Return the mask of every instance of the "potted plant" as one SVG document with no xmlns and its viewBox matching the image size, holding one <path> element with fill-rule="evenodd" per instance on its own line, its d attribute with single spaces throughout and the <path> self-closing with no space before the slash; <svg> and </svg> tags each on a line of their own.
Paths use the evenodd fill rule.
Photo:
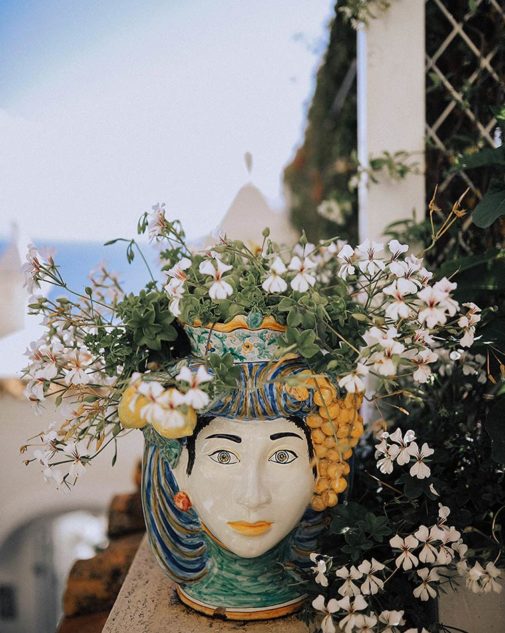
<svg viewBox="0 0 505 633">
<path fill-rule="evenodd" d="M 145 438 L 143 498 L 147 528 L 156 557 L 176 583 L 181 601 L 202 612 L 240 620 L 278 617 L 299 609 L 309 593 L 313 607 L 324 633 L 334 630 L 334 612 L 344 630 L 403 630 L 416 621 L 415 609 L 376 608 L 392 601 L 386 590 L 402 575 L 419 581 L 413 598 L 433 597 L 442 578 L 458 570 L 469 578 L 481 570 L 467 566 L 461 535 L 447 524 L 448 511 L 438 507 L 438 494 L 428 466 L 433 450 L 409 432 L 366 429 L 378 435 L 378 469 L 385 474 L 398 466 L 406 468 L 403 486 L 421 491 L 423 505 L 415 520 L 434 514 L 432 525 L 419 524 L 415 535 L 404 531 L 412 526 L 398 512 L 398 533 L 391 537 L 377 519 L 351 503 L 354 450 L 365 433 L 360 407 L 365 393 L 367 408 L 393 406 L 395 397 L 427 398 L 441 355 L 471 346 L 481 314 L 475 303 L 459 305 L 451 295 L 456 285 L 446 278 L 433 281 L 431 272 L 396 239 L 385 245 L 366 240 L 356 248 L 334 239 L 312 245 L 304 238 L 292 249 L 273 243 L 266 228 L 263 243 L 253 250 L 240 241 L 223 239 L 210 249 L 195 253 L 189 248 L 180 222 L 167 220 L 163 206 L 157 205 L 141 218 L 137 229 L 159 245 L 162 279 L 158 281 L 147 266 L 152 280 L 137 294 L 125 294 L 116 278 L 103 269 L 81 293 L 67 287 L 54 260 L 31 249 L 24 267 L 33 290 L 43 280 L 66 290 L 56 299 L 35 296 L 29 307 L 43 316 L 46 328 L 43 338 L 32 345 L 26 373 L 28 397 L 39 407 L 50 394 L 62 412 L 62 421 L 36 438 L 30 460 L 41 464 L 45 477 L 70 487 L 97 454 L 131 428 L 142 428 Z M 325 542 L 329 517 L 345 531 L 354 528 L 383 548 L 384 562 L 363 557 L 366 548 L 346 546 L 337 554 Z M 486 568 L 476 582 L 495 589 L 494 569 Z M 126 246 L 129 261 L 142 252 L 133 239 Z M 414 569 L 414 558 L 425 566 Z"/>
</svg>

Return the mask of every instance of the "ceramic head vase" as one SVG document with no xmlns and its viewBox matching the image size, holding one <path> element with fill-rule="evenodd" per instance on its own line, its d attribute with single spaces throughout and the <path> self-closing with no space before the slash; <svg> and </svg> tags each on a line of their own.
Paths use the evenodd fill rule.
<svg viewBox="0 0 505 633">
<path fill-rule="evenodd" d="M 304 599 L 303 592 L 287 571 L 288 564 L 307 565 L 324 525 L 324 515 L 321 511 L 337 502 L 337 495 L 346 487 L 345 476 L 349 471 L 346 459 L 362 430 L 357 398 L 351 403 L 337 400 L 328 383 L 313 384 L 313 388 L 289 387 L 289 378 L 307 376 L 307 368 L 298 358 L 289 358 L 273 364 L 271 360 L 280 326 L 263 322 L 255 329 L 239 320 L 210 332 L 200 327 L 189 331 L 195 353 L 201 355 L 211 347 L 220 352 L 234 352 L 241 374 L 236 389 L 211 405 L 199 419 L 192 435 L 182 440 L 167 440 L 150 428 L 146 432 L 143 477 L 143 505 L 150 542 L 158 560 L 176 584 L 178 593 L 184 603 L 208 615 L 218 614 L 231 619 L 262 619 L 282 616 L 295 611 Z"/>
</svg>

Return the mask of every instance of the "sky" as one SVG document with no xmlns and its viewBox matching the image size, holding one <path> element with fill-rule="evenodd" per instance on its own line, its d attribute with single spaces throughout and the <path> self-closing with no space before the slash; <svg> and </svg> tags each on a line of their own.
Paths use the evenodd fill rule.
<svg viewBox="0 0 505 633">
<path fill-rule="evenodd" d="M 282 204 L 281 172 L 302 137 L 308 105 L 313 94 L 315 73 L 324 51 L 334 0 L 218 0 L 78 0 L 0 0 L 0 236 L 7 236 L 14 221 L 23 233 L 35 240 L 101 240 L 134 235 L 137 218 L 157 202 L 166 202 L 168 216 L 181 219 L 192 239 L 206 234 L 219 223 L 239 188 L 249 180 L 243 157 L 248 150 L 253 156 L 252 180 L 277 207 Z"/>
</svg>

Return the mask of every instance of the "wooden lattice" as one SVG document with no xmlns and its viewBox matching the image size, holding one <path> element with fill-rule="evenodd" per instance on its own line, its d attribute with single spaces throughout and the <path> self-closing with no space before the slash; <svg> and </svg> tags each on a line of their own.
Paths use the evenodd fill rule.
<svg viewBox="0 0 505 633">
<path fill-rule="evenodd" d="M 430 197 L 435 185 L 439 184 L 439 192 L 448 201 L 457 199 L 463 190 L 469 187 L 475 197 L 480 198 L 486 185 L 475 172 L 467 172 L 455 169 L 458 156 L 482 147 L 494 147 L 498 141 L 496 120 L 490 108 L 503 104 L 505 91 L 505 2 L 498 0 L 475 0 L 471 3 L 464 0 L 426 0 L 426 72 L 427 106 L 426 134 L 427 140 L 427 192 Z"/>
</svg>

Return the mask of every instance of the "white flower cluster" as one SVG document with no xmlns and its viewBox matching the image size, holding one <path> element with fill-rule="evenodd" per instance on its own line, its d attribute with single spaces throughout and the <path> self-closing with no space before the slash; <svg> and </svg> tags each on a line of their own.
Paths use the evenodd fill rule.
<svg viewBox="0 0 505 633">
<path fill-rule="evenodd" d="M 278 251 L 258 258 L 258 265 L 265 268 L 261 287 L 266 294 L 305 293 L 312 289 L 325 294 L 327 288 L 336 282 L 334 275 L 347 285 L 349 298 L 357 304 L 357 318 L 361 316 L 372 324 L 363 335 L 363 344 L 357 352 L 352 371 L 339 377 L 339 386 L 350 394 L 365 390 L 365 378 L 370 372 L 382 378 L 391 379 L 400 376 L 411 376 L 416 383 L 423 384 L 432 381 L 433 366 L 440 360 L 442 352 L 439 335 L 447 340 L 447 330 L 462 349 L 473 345 L 476 326 L 481 319 L 480 310 L 474 303 L 459 304 L 451 295 L 457 285 L 446 278 L 432 283 L 432 275 L 415 255 L 407 255 L 408 246 L 392 239 L 386 247 L 381 243 L 366 240 L 355 248 L 343 242 L 297 244 L 289 254 Z M 212 251 L 199 265 L 198 270 L 213 302 L 231 297 L 235 291 L 233 266 L 224 262 L 216 251 Z M 177 318 L 181 313 L 181 303 L 188 286 L 187 271 L 192 263 L 188 257 L 184 257 L 167 272 L 169 280 L 165 288 L 170 298 L 170 310 Z"/>
<path fill-rule="evenodd" d="M 55 483 L 58 488 L 62 488 L 62 484 L 75 483 L 78 477 L 82 476 L 85 472 L 85 468 L 90 458 L 77 443 L 73 441 L 62 441 L 57 431 L 58 424 L 54 421 L 49 427 L 45 433 L 40 436 L 41 442 L 33 452 L 32 459 L 40 465 L 45 481 Z M 59 465 L 53 465 L 55 457 Z M 63 466 L 67 467 L 66 471 Z"/>
<path fill-rule="evenodd" d="M 341 379 L 339 385 L 351 393 L 364 389 L 364 377 L 370 371 L 387 378 L 397 377 L 401 367 L 411 370 L 413 380 L 419 383 L 429 382 L 432 371 L 431 366 L 439 360 L 440 352 L 437 337 L 438 329 L 450 324 L 456 336 L 459 332 L 460 347 L 469 347 L 473 344 L 476 324 L 480 321 L 480 309 L 473 303 L 462 304 L 466 311 L 461 314 L 459 304 L 451 296 L 457 285 L 444 278 L 430 286 L 432 273 L 422 266 L 422 261 L 412 255 L 404 257 L 409 247 L 392 239 L 388 244 L 389 255 L 385 254 L 383 244 L 366 240 L 355 249 L 346 243 L 336 255 L 340 263 L 338 276 L 353 286 L 356 300 L 366 308 L 367 313 L 383 325 L 372 326 L 363 336 L 365 344 L 361 349 L 355 370 Z"/>
<path fill-rule="evenodd" d="M 161 429 L 174 429 L 183 428 L 186 424 L 186 416 L 180 407 L 187 405 L 196 410 L 204 408 L 209 402 L 209 395 L 199 387 L 201 385 L 212 380 L 212 376 L 208 373 L 203 365 L 199 365 L 197 372 L 192 372 L 187 366 L 183 366 L 174 380 L 181 383 L 187 391 L 183 392 L 176 388 L 165 389 L 158 381 L 140 381 L 137 387 L 136 394 L 131 400 L 128 406 L 131 412 L 135 411 L 138 399 L 142 397 L 147 401 L 140 409 L 140 415 L 149 423 Z M 130 381 L 132 385 L 139 381 L 140 375 L 135 374 Z"/>
<path fill-rule="evenodd" d="M 78 443 L 65 437 L 68 430 L 73 427 L 82 426 L 99 412 L 105 417 L 109 418 L 116 415 L 116 409 L 111 405 L 104 412 L 102 402 L 98 399 L 88 403 L 81 393 L 68 392 L 62 405 L 57 409 L 62 418 L 61 422 L 54 421 L 47 430 L 39 436 L 40 443 L 35 444 L 31 460 L 40 464 L 45 479 L 56 483 L 58 487 L 75 483 L 78 477 L 82 476 L 92 457 L 89 453 L 89 441 L 84 448 L 84 442 Z M 138 399 L 142 397 L 143 404 L 140 410 L 140 414 L 146 422 L 162 429 L 175 429 L 184 428 L 187 423 L 185 412 L 181 408 L 185 405 L 197 410 L 204 408 L 209 402 L 209 395 L 199 387 L 213 379 L 202 364 L 193 372 L 188 366 L 182 366 L 175 380 L 180 384 L 180 388 L 165 389 L 158 381 L 140 381 L 142 374 L 134 374 L 129 383 L 137 386 L 135 396 L 131 398 L 128 406 L 131 412 L 135 411 Z M 45 354 L 44 346 L 38 348 Z M 54 372 L 48 370 L 49 376 Z M 44 399 L 43 391 L 40 395 Z M 80 382 L 75 384 L 88 384 Z"/>
<path fill-rule="evenodd" d="M 416 436 L 414 431 L 408 430 L 403 437 L 400 429 L 398 429 L 391 434 L 387 432 L 383 432 L 380 437 L 381 441 L 377 444 L 375 454 L 378 469 L 385 474 L 392 474 L 395 462 L 401 466 L 406 465 L 414 461 L 410 468 L 409 473 L 413 478 L 424 479 L 430 477 L 431 471 L 424 460 L 432 455 L 435 451 L 424 442 L 420 448 L 415 440 Z"/>
<path fill-rule="evenodd" d="M 339 631 L 346 633 L 358 632 L 363 633 L 395 633 L 399 631 L 398 627 L 404 624 L 404 611 L 384 610 L 379 613 L 371 612 L 367 614 L 360 612 L 368 608 L 368 604 L 363 595 L 358 593 L 353 598 L 346 596 L 341 599 L 331 598 L 326 602 L 322 594 L 318 595 L 312 602 L 312 607 L 322 615 L 320 626 L 322 633 L 337 633 L 333 615 L 341 615 L 338 621 Z M 415 629 L 410 629 L 404 633 L 415 633 Z"/>
<path fill-rule="evenodd" d="M 115 381 L 105 373 L 103 361 L 93 356 L 89 350 L 82 342 L 82 338 L 73 327 L 65 329 L 65 324 L 58 324 L 52 323 L 56 328 L 56 334 L 49 337 L 44 337 L 32 343 L 25 353 L 29 358 L 30 363 L 24 370 L 24 376 L 28 381 L 25 391 L 26 396 L 35 406 L 44 401 L 52 382 L 62 381 L 62 392 L 67 387 L 87 385 L 100 386 L 110 386 Z"/>
<path fill-rule="evenodd" d="M 374 596 L 384 591 L 384 587 L 395 571 L 385 577 L 385 570 L 389 572 L 391 566 L 412 576 L 414 570 L 417 583 L 413 591 L 413 596 L 423 602 L 438 596 L 437 587 L 448 574 L 450 569 L 455 569 L 466 578 L 466 586 L 477 592 L 500 592 L 502 587 L 497 581 L 501 572 L 490 562 L 484 568 L 477 562 L 471 569 L 466 562 L 467 547 L 455 527 L 446 525 L 450 512 L 449 508 L 440 504 L 437 523 L 429 527 L 421 525 L 416 532 L 403 538 L 396 535 L 388 541 L 395 557 L 382 563 L 373 558 L 357 565 L 338 567 L 334 573 L 336 579 L 341 581 L 336 592 L 342 597 L 325 600 L 324 594 L 319 594 L 312 602 L 313 607 L 319 614 L 322 633 L 336 633 L 335 620 L 343 633 L 396 633 L 401 630 L 405 633 L 417 633 L 418 629 L 400 629 L 405 623 L 404 610 L 374 612 L 369 604 Z M 310 557 L 315 565 L 311 568 L 315 577 L 315 582 L 325 588 L 329 586 L 328 574 L 332 571 L 332 558 L 313 553 Z"/>
</svg>

